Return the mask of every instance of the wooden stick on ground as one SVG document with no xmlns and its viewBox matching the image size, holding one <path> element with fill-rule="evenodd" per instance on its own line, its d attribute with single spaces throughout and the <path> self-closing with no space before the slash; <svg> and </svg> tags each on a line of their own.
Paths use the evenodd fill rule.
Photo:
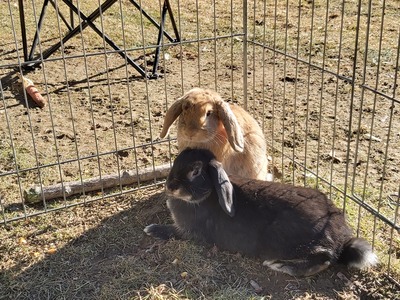
<svg viewBox="0 0 400 300">
<path fill-rule="evenodd" d="M 42 201 L 43 199 L 48 200 L 59 198 L 68 197 L 73 195 L 115 187 L 121 185 L 123 186 L 133 184 L 137 182 L 144 182 L 152 180 L 156 178 L 159 179 L 167 177 L 170 170 L 170 165 L 166 164 L 152 168 L 148 168 L 141 170 L 138 173 L 136 170 L 132 171 L 129 170 L 118 173 L 106 175 L 91 178 L 80 181 L 66 182 L 49 186 L 42 186 L 38 185 L 24 191 L 24 198 L 27 203 L 37 203 Z"/>
</svg>

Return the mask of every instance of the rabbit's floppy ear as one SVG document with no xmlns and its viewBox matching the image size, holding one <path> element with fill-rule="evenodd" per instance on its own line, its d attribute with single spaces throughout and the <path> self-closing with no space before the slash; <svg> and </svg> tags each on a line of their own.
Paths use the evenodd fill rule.
<svg viewBox="0 0 400 300">
<path fill-rule="evenodd" d="M 170 107 L 166 113 L 166 114 L 163 125 L 162 132 L 160 133 L 160 137 L 163 138 L 168 134 L 169 129 L 172 124 L 178 117 L 181 114 L 182 110 L 182 106 L 184 99 L 185 98 L 180 98 L 174 102 Z"/>
<path fill-rule="evenodd" d="M 216 190 L 218 197 L 219 203 L 222 208 L 229 216 L 233 217 L 235 213 L 234 206 L 234 192 L 233 187 L 231 183 L 227 174 L 223 168 L 221 163 L 214 159 L 209 162 L 209 173 L 213 184 Z"/>
<path fill-rule="evenodd" d="M 243 152 L 244 148 L 244 139 L 243 134 L 236 117 L 230 108 L 228 103 L 224 102 L 221 98 L 221 101 L 218 101 L 217 104 L 219 117 L 223 124 L 226 130 L 228 140 L 233 149 L 238 152 Z"/>
</svg>

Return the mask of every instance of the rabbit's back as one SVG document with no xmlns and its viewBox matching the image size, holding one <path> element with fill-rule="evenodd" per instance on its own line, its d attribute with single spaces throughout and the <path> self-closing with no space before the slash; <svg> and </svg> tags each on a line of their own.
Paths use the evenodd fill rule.
<svg viewBox="0 0 400 300">
<path fill-rule="evenodd" d="M 275 259 L 303 257 L 314 250 L 324 248 L 331 252 L 332 256 L 337 257 L 342 246 L 352 235 L 351 231 L 346 224 L 343 213 L 322 193 L 316 190 L 277 183 L 242 179 L 238 177 L 231 176 L 231 180 L 235 188 L 237 212 L 236 219 L 245 228 L 250 226 L 259 233 L 259 244 L 257 248 L 257 255 L 264 256 Z M 239 212 L 245 212 L 245 216 Z"/>
</svg>

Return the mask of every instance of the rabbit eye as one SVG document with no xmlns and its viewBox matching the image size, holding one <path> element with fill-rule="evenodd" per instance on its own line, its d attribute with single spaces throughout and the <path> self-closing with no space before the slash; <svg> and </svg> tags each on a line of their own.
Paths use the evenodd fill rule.
<svg viewBox="0 0 400 300">
<path fill-rule="evenodd" d="M 195 179 L 195 178 L 201 174 L 202 167 L 202 163 L 201 162 L 197 162 L 193 167 L 193 169 L 188 173 L 188 177 L 189 181 L 191 181 Z"/>
<path fill-rule="evenodd" d="M 212 113 L 212 111 L 210 110 L 206 112 L 206 115 L 207 117 L 211 115 Z"/>
</svg>

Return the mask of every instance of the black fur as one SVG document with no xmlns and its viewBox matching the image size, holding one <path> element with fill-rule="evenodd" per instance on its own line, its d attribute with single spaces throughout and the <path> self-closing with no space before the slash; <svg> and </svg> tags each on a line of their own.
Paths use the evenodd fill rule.
<svg viewBox="0 0 400 300">
<path fill-rule="evenodd" d="M 350 229 L 346 224 L 343 213 L 322 193 L 313 189 L 271 182 L 245 179 L 235 176 L 228 177 L 210 151 L 197 149 L 186 149 L 176 159 L 167 180 L 166 192 L 169 197 L 167 204 L 174 221 L 174 225 L 150 225 L 144 230 L 150 235 L 163 239 L 172 238 L 185 238 L 216 245 L 221 249 L 261 258 L 265 260 L 264 264 L 276 270 L 296 276 L 309 276 L 324 269 L 333 263 L 341 262 L 349 265 L 360 266 L 367 263 L 366 254 L 372 254 L 371 247 L 366 241 L 353 237 Z"/>
</svg>

